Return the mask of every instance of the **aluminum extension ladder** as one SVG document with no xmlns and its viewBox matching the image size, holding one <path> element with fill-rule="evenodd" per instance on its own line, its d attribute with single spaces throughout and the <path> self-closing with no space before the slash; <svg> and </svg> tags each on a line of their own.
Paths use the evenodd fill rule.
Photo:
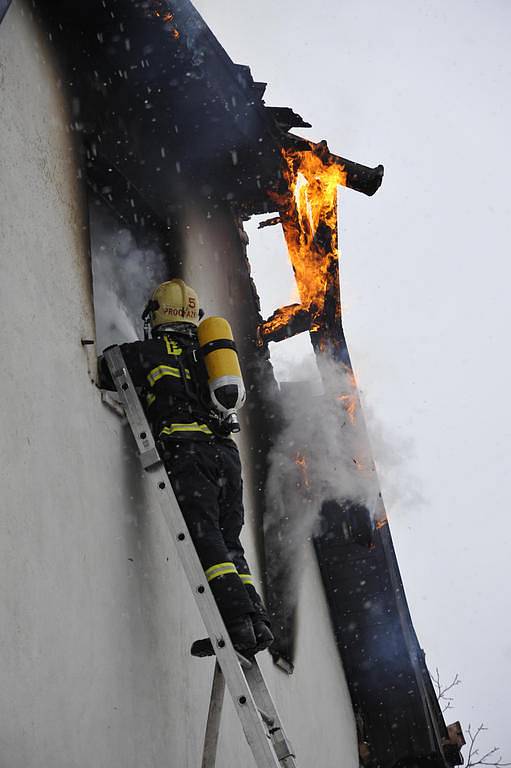
<svg viewBox="0 0 511 768">
<path fill-rule="evenodd" d="M 202 768 L 214 768 L 225 685 L 229 690 L 257 768 L 296 768 L 294 755 L 259 667 L 255 659 L 246 659 L 235 651 L 209 586 L 164 466 L 161 460 L 135 388 L 119 347 L 113 345 L 103 353 L 135 439 L 143 468 L 151 474 L 154 485 L 158 492 L 159 506 L 166 522 L 215 652 L 216 660 L 208 718 L 205 735 Z"/>
</svg>

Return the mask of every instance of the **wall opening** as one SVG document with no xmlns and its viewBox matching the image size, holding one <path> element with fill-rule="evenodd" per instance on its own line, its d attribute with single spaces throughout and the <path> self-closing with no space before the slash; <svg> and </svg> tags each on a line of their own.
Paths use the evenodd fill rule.
<svg viewBox="0 0 511 768">
<path fill-rule="evenodd" d="M 134 217 L 138 224 L 120 215 L 112 204 L 106 204 L 105 199 L 92 192 L 89 203 L 90 246 L 93 283 L 93 295 L 96 329 L 96 346 L 99 353 L 108 345 L 134 341 L 143 338 L 143 321 L 141 316 L 148 299 L 158 284 L 182 273 L 182 264 L 178 248 L 168 236 L 168 228 L 140 226 L 141 216 L 136 215 L 136 204 L 134 208 Z"/>
</svg>

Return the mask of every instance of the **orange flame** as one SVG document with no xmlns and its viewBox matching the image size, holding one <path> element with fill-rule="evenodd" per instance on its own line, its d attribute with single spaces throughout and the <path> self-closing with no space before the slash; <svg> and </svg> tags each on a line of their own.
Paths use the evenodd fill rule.
<svg viewBox="0 0 511 768">
<path fill-rule="evenodd" d="M 287 244 L 296 279 L 302 306 L 309 308 L 315 305 L 317 314 L 322 312 L 332 264 L 337 268 L 338 251 L 337 228 L 337 186 L 346 182 L 346 174 L 343 167 L 334 163 L 325 166 L 322 159 L 312 152 L 306 151 L 288 150 L 284 155 L 287 167 L 285 174 L 291 194 L 290 206 L 283 217 L 283 226 Z"/>
<path fill-rule="evenodd" d="M 295 333 L 310 329 L 311 325 L 311 314 L 298 303 L 278 308 L 271 317 L 266 320 L 259 329 L 260 335 L 259 343 L 262 344 L 261 338 L 270 333 L 275 334 L 280 334 L 282 338 L 293 335 Z"/>
<path fill-rule="evenodd" d="M 270 318 L 264 324 L 266 333 L 275 331 L 282 327 L 287 325 L 291 319 L 295 316 L 298 305 L 291 305 L 278 308 Z"/>
<path fill-rule="evenodd" d="M 300 310 L 310 311 L 311 317 L 310 331 L 319 330 L 318 322 L 323 313 L 328 291 L 338 289 L 337 186 L 346 184 L 346 173 L 343 166 L 336 162 L 335 158 L 327 153 L 308 150 L 282 150 L 284 162 L 283 175 L 289 192 L 284 196 L 274 196 L 280 208 L 280 215 L 289 254 L 297 284 L 301 305 L 295 305 L 278 317 L 273 316 L 269 325 L 263 323 L 260 329 L 263 337 L 289 322 L 290 318 Z"/>
<path fill-rule="evenodd" d="M 351 424 L 355 424 L 359 401 L 357 391 L 357 386 L 355 377 L 352 371 L 345 367 L 344 369 L 344 373 L 349 382 L 351 392 L 345 392 L 337 396 L 337 400 L 341 402 Z"/>
<path fill-rule="evenodd" d="M 168 10 L 165 10 L 166 3 L 161 0 L 152 0 L 153 3 L 152 14 L 163 21 L 164 25 L 168 28 L 169 33 L 176 41 L 180 36 L 179 30 L 173 24 L 175 14 Z"/>
<path fill-rule="evenodd" d="M 337 398 L 342 404 L 352 425 L 356 420 L 357 403 L 357 399 L 356 395 L 342 394 Z"/>
<path fill-rule="evenodd" d="M 295 456 L 295 462 L 300 472 L 302 479 L 302 484 L 306 489 L 310 489 L 310 482 L 308 477 L 307 464 L 305 457 L 302 454 L 298 453 Z"/>
</svg>

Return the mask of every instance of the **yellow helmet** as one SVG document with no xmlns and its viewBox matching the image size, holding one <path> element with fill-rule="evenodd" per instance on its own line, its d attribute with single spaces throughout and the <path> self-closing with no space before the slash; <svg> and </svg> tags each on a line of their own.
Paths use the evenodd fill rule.
<svg viewBox="0 0 511 768">
<path fill-rule="evenodd" d="M 178 322 L 184 322 L 198 325 L 199 319 L 199 301 L 197 293 L 181 279 L 173 279 L 159 285 L 153 293 L 148 306 L 150 313 L 150 322 L 153 329 L 160 325 Z"/>
</svg>

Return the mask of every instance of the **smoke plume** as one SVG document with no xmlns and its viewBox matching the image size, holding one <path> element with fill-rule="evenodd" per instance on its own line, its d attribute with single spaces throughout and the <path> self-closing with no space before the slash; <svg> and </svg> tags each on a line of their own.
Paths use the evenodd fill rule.
<svg viewBox="0 0 511 768">
<path fill-rule="evenodd" d="M 142 312 L 151 293 L 158 284 L 167 278 L 166 256 L 153 244 L 138 245 L 129 229 L 121 227 L 116 219 L 104 211 L 91 209 L 90 220 L 94 303 L 95 311 L 97 347 L 99 351 L 112 344 L 133 341 L 141 337 L 143 331 Z"/>
<path fill-rule="evenodd" d="M 348 368 L 326 356 L 318 357 L 318 369 L 304 371 L 303 364 L 291 375 L 295 378 L 299 376 L 302 380 L 281 384 L 282 406 L 284 426 L 269 456 L 269 470 L 266 488 L 266 505 L 268 512 L 266 531 L 273 538 L 276 532 L 284 539 L 280 557 L 274 564 L 279 576 L 282 569 L 297 573 L 294 565 L 299 557 L 299 551 L 314 532 L 322 504 L 328 501 L 337 501 L 343 507 L 348 501 L 364 507 L 374 516 L 379 494 L 379 490 L 355 382 Z"/>
</svg>

